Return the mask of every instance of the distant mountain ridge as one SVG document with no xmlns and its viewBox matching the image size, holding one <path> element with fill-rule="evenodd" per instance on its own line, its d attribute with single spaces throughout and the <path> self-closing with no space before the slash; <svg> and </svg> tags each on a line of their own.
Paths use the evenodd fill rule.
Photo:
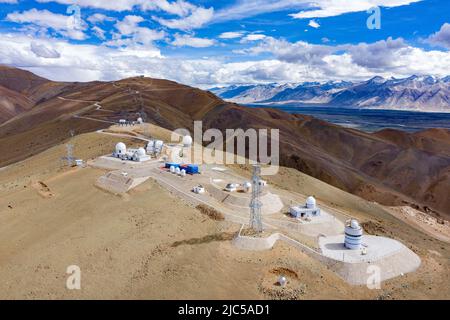
<svg viewBox="0 0 450 320">
<path fill-rule="evenodd" d="M 238 85 L 222 88 L 214 88 L 210 91 L 222 98 L 237 103 L 284 103 L 291 102 L 317 104 L 346 107 L 405 110 L 439 112 L 450 112 L 450 76 L 439 78 L 432 76 L 414 76 L 400 79 L 392 78 L 388 79 L 378 76 L 364 82 L 330 81 L 322 83 L 318 82 L 308 82 L 296 84 L 272 84 Z"/>
</svg>

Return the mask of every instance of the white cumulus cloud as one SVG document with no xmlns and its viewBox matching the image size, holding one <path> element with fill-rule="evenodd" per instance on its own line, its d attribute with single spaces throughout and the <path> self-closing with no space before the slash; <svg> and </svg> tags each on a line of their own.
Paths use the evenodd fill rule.
<svg viewBox="0 0 450 320">
<path fill-rule="evenodd" d="M 170 43 L 173 45 L 183 47 L 181 46 L 186 46 L 198 48 L 203 48 L 212 46 L 216 44 L 216 41 L 212 39 L 202 38 L 195 37 L 190 35 L 185 35 L 175 34 L 174 38 L 176 39 Z"/>
<path fill-rule="evenodd" d="M 308 25 L 313 28 L 319 28 L 320 26 L 320 24 L 314 20 L 310 20 Z"/>
<path fill-rule="evenodd" d="M 31 42 L 30 48 L 33 53 L 37 56 L 42 58 L 51 59 L 56 59 L 61 57 L 60 53 L 56 50 L 50 47 L 47 47 L 46 45 L 35 42 Z"/>
<path fill-rule="evenodd" d="M 156 16 L 151 17 L 162 25 L 172 29 L 187 30 L 191 30 L 200 28 L 212 20 L 214 13 L 214 8 L 207 8 L 197 7 L 187 16 L 181 18 L 169 19 L 160 18 Z"/>
<path fill-rule="evenodd" d="M 247 35 L 241 39 L 241 43 L 244 43 L 249 42 L 262 40 L 266 38 L 267 37 L 263 34 L 249 34 Z"/>
<path fill-rule="evenodd" d="M 441 29 L 437 32 L 433 34 L 427 39 L 429 43 L 449 49 L 450 49 L 450 23 L 446 23 L 442 25 Z"/>
<path fill-rule="evenodd" d="M 9 21 L 21 24 L 30 24 L 38 27 L 47 29 L 50 28 L 63 35 L 76 40 L 85 40 L 87 37 L 83 31 L 84 27 L 82 20 L 79 26 L 73 23 L 73 16 L 58 14 L 45 10 L 30 9 L 30 10 L 22 12 L 15 11 L 17 12 L 10 13 L 6 16 L 6 20 Z"/>
<path fill-rule="evenodd" d="M 104 14 L 99 13 L 95 13 L 87 18 L 87 22 L 88 21 L 93 24 L 103 23 L 103 22 L 107 21 L 111 22 L 116 20 L 116 18 L 108 16 Z"/>
<path fill-rule="evenodd" d="M 219 38 L 222 39 L 233 39 L 240 38 L 244 36 L 245 32 L 241 31 L 234 31 L 229 32 L 224 32 L 219 35 Z"/>
<path fill-rule="evenodd" d="M 347 13 L 366 11 L 374 7 L 396 7 L 422 1 L 422 0 L 346 0 L 317 0 L 313 2 L 307 1 L 302 1 L 308 6 L 308 10 L 303 10 L 290 16 L 301 19 L 302 18 L 316 18 L 338 16 Z"/>
<path fill-rule="evenodd" d="M 139 25 L 146 20 L 143 17 L 134 15 L 128 15 L 123 18 L 123 20 L 117 21 L 115 25 L 114 25 L 118 32 L 113 35 L 113 39 L 105 44 L 112 46 L 127 46 L 131 44 L 138 44 L 142 45 L 153 46 L 153 42 L 157 40 L 163 40 L 167 34 L 163 31 L 156 30 L 145 27 Z"/>
</svg>

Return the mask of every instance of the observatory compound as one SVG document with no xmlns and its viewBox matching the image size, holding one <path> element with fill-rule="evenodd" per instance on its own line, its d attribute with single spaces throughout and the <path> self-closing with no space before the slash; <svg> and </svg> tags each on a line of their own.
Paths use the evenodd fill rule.
<svg viewBox="0 0 450 320">
<path fill-rule="evenodd" d="M 241 224 L 241 229 L 232 242 L 236 247 L 245 250 L 269 250 L 279 241 L 283 241 L 325 264 L 351 284 L 360 285 L 366 283 L 368 265 L 377 264 L 382 270 L 381 281 L 416 270 L 420 264 L 420 258 L 398 241 L 384 237 L 363 234 L 363 229 L 356 219 L 348 220 L 345 224 L 328 211 L 330 207 L 319 208 L 316 199 L 312 196 L 307 197 L 305 202 L 288 207 L 287 203 L 303 199 L 289 192 L 279 192 L 260 178 L 261 170 L 260 165 L 254 165 L 251 183 L 243 182 L 245 178 L 235 174 L 229 168 L 207 165 L 189 164 L 187 155 L 193 143 L 191 136 L 185 136 L 178 144 L 168 144 L 162 152 L 164 143 L 159 140 L 142 139 L 147 142 L 145 148 L 131 149 L 121 142 L 117 143 L 112 155 L 102 157 L 90 163 L 93 166 L 112 170 L 97 180 L 97 186 L 113 194 L 124 194 L 150 178 L 157 181 L 160 185 L 195 205 L 204 204 L 220 212 L 226 219 Z M 255 232 L 250 235 L 244 232 L 247 225 Z M 282 278 L 280 284 L 285 283 Z"/>
</svg>

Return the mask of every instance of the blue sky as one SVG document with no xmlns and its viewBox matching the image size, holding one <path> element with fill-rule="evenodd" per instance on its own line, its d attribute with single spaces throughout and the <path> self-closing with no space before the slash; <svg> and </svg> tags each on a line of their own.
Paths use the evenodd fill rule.
<svg viewBox="0 0 450 320">
<path fill-rule="evenodd" d="M 365 79 L 375 75 L 400 77 L 418 74 L 445 76 L 450 67 L 450 27 L 449 20 L 450 4 L 444 0 L 314 0 L 315 7 L 305 0 L 233 0 L 227 1 L 195 0 L 35 0 L 0 0 L 0 63 L 24 68 L 55 80 L 111 80 L 141 74 L 152 77 L 165 78 L 202 87 L 239 83 L 288 82 Z M 366 22 L 370 15 L 367 10 L 376 6 L 380 9 L 381 29 L 367 29 Z M 67 10 L 72 4 L 73 9 L 70 15 Z"/>
</svg>

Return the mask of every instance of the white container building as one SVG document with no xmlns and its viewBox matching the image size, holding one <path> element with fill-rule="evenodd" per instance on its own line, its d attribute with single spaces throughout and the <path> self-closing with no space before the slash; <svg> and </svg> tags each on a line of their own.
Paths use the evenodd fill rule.
<svg viewBox="0 0 450 320">
<path fill-rule="evenodd" d="M 149 140 L 146 146 L 146 149 L 147 153 L 152 155 L 161 153 L 164 145 L 164 142 L 160 140 Z"/>
</svg>

